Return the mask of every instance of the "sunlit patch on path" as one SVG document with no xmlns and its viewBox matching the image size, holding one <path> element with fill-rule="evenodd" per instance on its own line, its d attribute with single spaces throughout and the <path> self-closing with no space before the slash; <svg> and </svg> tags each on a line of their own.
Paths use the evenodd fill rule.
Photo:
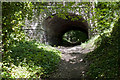
<svg viewBox="0 0 120 80">
<path fill-rule="evenodd" d="M 86 77 L 85 73 L 87 72 L 87 69 L 89 65 L 89 61 L 87 61 L 85 60 L 85 56 L 86 56 L 88 52 L 90 52 L 94 50 L 94 48 L 83 48 L 79 45 L 80 46 L 69 47 L 65 47 L 61 46 L 58 48 L 59 47 L 55 47 L 60 51 L 62 52 L 62 56 L 61 61 L 58 68 L 56 72 L 53 72 L 50 76 L 50 78 L 69 78 L 67 79 L 72 78 L 82 78 Z"/>
</svg>

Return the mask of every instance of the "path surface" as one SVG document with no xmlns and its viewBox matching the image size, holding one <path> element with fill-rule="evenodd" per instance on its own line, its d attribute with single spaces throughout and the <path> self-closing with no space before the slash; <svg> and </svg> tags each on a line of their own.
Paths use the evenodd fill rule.
<svg viewBox="0 0 120 80">
<path fill-rule="evenodd" d="M 86 61 L 85 60 L 86 53 L 87 53 L 93 50 L 93 48 L 89 49 L 87 48 L 83 48 L 80 46 L 76 46 L 72 47 L 62 47 L 58 48 L 56 47 L 58 50 L 62 52 L 62 58 L 58 68 L 56 71 L 57 72 L 52 73 L 50 76 L 50 78 L 69 78 L 67 79 L 76 78 L 84 78 L 85 76 L 85 74 L 87 70 L 89 63 L 90 62 Z"/>
</svg>

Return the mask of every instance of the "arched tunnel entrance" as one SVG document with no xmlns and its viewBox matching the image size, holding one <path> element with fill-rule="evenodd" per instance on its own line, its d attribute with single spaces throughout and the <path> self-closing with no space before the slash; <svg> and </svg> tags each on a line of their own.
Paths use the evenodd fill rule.
<svg viewBox="0 0 120 80">
<path fill-rule="evenodd" d="M 68 32 L 72 30 L 73 30 L 74 34 L 76 31 L 76 30 L 82 32 L 86 34 L 85 36 L 87 36 L 86 39 L 86 40 L 82 41 L 83 43 L 85 41 L 88 39 L 88 24 L 82 17 L 77 20 L 72 21 L 71 18 L 67 19 L 65 19 L 61 18 L 56 15 L 52 16 L 54 17 L 49 17 L 45 19 L 43 23 L 44 23 L 44 27 L 46 31 L 46 38 L 47 42 L 51 45 L 64 46 L 68 46 L 77 45 L 81 43 L 81 42 L 76 42 L 78 43 L 72 43 L 65 41 L 64 40 L 64 35 Z M 79 17 L 79 15 L 71 14 L 67 15 L 73 17 Z M 77 36 L 81 34 L 77 32 Z"/>
</svg>

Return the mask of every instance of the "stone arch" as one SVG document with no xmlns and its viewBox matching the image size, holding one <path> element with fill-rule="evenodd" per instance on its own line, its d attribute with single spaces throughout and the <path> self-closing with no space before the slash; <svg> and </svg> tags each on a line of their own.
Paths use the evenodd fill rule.
<svg viewBox="0 0 120 80">
<path fill-rule="evenodd" d="M 43 22 L 43 25 L 46 32 L 45 31 L 47 42 L 51 45 L 61 45 L 62 43 L 62 37 L 67 31 L 74 30 L 79 30 L 87 34 L 88 37 L 88 25 L 87 21 L 83 20 L 85 19 L 81 17 L 80 19 L 79 17 L 79 20 L 72 21 L 71 19 L 65 19 L 61 18 L 56 15 L 53 15 L 53 17 L 50 17 L 50 16 L 46 18 Z M 69 15 L 69 16 L 73 17 L 77 17 L 80 15 L 70 14 Z"/>
</svg>

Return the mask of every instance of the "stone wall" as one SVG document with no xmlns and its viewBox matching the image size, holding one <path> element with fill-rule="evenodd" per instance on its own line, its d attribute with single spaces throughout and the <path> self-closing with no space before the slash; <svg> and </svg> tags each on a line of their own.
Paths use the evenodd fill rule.
<svg viewBox="0 0 120 80">
<path fill-rule="evenodd" d="M 90 28 L 93 27 L 94 22 L 92 21 L 87 21 L 87 19 L 91 17 L 92 15 L 93 17 L 93 13 L 91 13 L 92 9 L 86 13 L 85 12 L 87 8 L 83 6 L 83 7 L 76 8 L 75 11 L 70 11 L 72 10 L 67 9 L 67 12 L 72 14 L 74 14 L 70 16 L 76 16 L 81 15 L 82 17 L 82 18 L 76 21 L 65 20 L 61 18 L 59 18 L 56 16 L 55 16 L 52 18 L 50 18 L 51 15 L 56 14 L 57 14 L 57 11 L 54 9 L 53 9 L 49 6 L 47 10 L 45 8 L 44 12 L 40 13 L 40 15 L 35 15 L 38 13 L 35 9 L 33 12 L 34 16 L 33 16 L 32 20 L 30 20 L 26 19 L 25 24 L 26 26 L 22 29 L 24 29 L 26 34 L 28 37 L 25 38 L 32 40 L 35 40 L 42 43 L 49 44 L 47 43 L 52 44 L 58 44 L 58 43 L 60 44 L 62 39 L 61 39 L 60 35 L 61 36 L 66 32 L 70 30 L 75 30 L 77 29 L 83 31 L 87 34 L 88 34 L 89 39 L 92 34 L 91 33 Z M 85 20 L 85 22 L 82 22 L 82 20 Z M 59 37 L 60 38 L 55 38 L 55 37 Z M 74 8 L 73 6 L 72 8 Z"/>
</svg>

